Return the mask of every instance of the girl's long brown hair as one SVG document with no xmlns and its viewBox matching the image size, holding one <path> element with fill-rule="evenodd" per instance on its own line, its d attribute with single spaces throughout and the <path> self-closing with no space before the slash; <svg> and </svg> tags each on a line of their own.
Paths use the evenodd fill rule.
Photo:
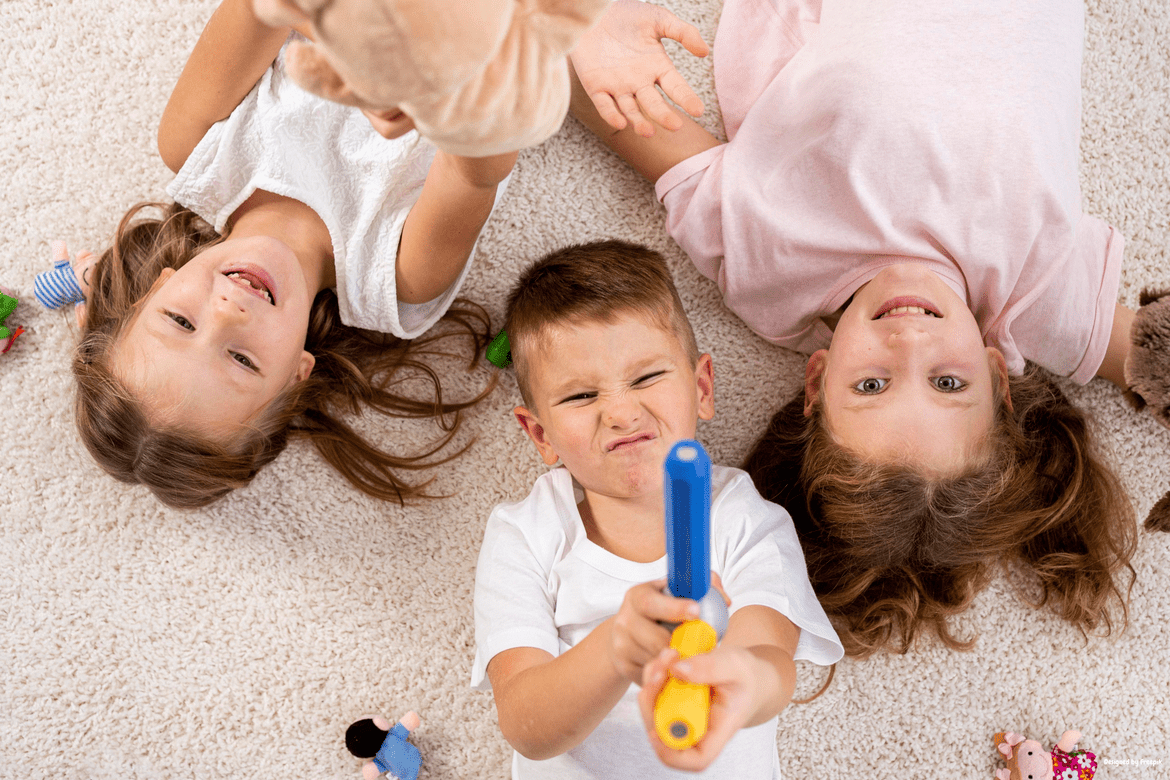
<svg viewBox="0 0 1170 780">
<path fill-rule="evenodd" d="M 113 243 L 96 266 L 73 370 L 77 380 L 76 421 L 83 441 L 100 466 L 120 481 L 145 484 L 164 504 L 185 508 L 204 506 L 247 483 L 295 437 L 307 437 L 322 456 L 354 486 L 375 498 L 399 501 L 424 496 L 427 483 L 408 483 L 400 473 L 427 469 L 458 457 L 466 448 L 441 456 L 462 422 L 460 412 L 484 398 L 495 385 L 494 376 L 472 399 L 445 401 L 439 374 L 429 361 L 438 356 L 467 358 L 469 369 L 475 366 L 489 336 L 490 322 L 482 307 L 459 299 L 442 318 L 443 327 L 412 341 L 343 325 L 334 291 L 319 292 L 312 306 L 305 347 L 317 359 L 312 373 L 269 404 L 246 434 L 227 444 L 207 440 L 175 427 L 153 427 L 141 404 L 117 377 L 110 364 L 114 344 L 163 268 L 180 268 L 198 252 L 223 239 L 204 220 L 178 204 L 139 203 L 122 218 Z M 358 415 L 368 408 L 395 418 L 435 418 L 443 433 L 420 452 L 400 456 L 382 450 L 344 421 L 344 414 Z M 425 388 L 421 395 L 401 394 L 394 389 L 404 383 Z M 445 351 L 451 341 L 462 346 L 462 356 Z M 150 209 L 163 212 L 157 217 L 142 214 Z"/>
<path fill-rule="evenodd" d="M 991 455 L 969 472 L 950 478 L 926 477 L 905 466 L 866 462 L 836 444 L 817 410 L 806 419 L 801 396 L 780 409 L 743 464 L 764 497 L 781 504 L 792 514 L 806 557 L 810 578 L 825 610 L 832 617 L 848 654 L 863 657 L 883 648 L 905 653 L 922 631 L 933 632 L 949 647 L 968 650 L 975 641 L 955 636 L 947 618 L 965 610 L 998 565 L 1021 564 L 1038 586 L 1033 606 L 1046 605 L 1085 633 L 1127 623 L 1127 597 L 1135 574 L 1130 562 L 1136 548 L 1136 517 L 1121 484 L 1098 451 L 1086 419 L 1042 369 L 1030 364 L 1023 376 L 1010 378 L 1011 410 L 1002 402 L 990 442 Z M 1119 622 L 1109 609 L 1114 601 L 1122 608 Z"/>
</svg>

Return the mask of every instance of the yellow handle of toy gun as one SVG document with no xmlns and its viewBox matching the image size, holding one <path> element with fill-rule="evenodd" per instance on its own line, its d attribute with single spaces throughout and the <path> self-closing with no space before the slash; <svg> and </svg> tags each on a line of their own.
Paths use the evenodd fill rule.
<svg viewBox="0 0 1170 780">
<path fill-rule="evenodd" d="M 656 732 L 666 746 L 676 750 L 684 750 L 698 743 L 707 731 L 710 702 L 710 685 L 685 682 L 669 676 L 656 700 L 654 715 Z M 710 625 L 700 620 L 691 620 L 678 625 L 672 635 L 670 645 L 683 659 L 712 650 L 717 642 L 716 632 Z"/>
</svg>

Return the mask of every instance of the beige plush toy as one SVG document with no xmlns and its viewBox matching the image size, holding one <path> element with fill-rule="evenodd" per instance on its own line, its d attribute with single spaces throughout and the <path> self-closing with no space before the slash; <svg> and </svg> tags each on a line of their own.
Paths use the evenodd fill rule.
<svg viewBox="0 0 1170 780">
<path fill-rule="evenodd" d="M 1147 408 L 1161 424 L 1170 428 L 1170 290 L 1154 291 L 1144 290 L 1139 299 L 1140 306 L 1130 332 L 1131 351 L 1125 365 L 1125 379 L 1128 386 L 1126 397 L 1136 409 Z M 1146 527 L 1152 530 L 1170 531 L 1170 491 L 1153 508 L 1147 518 Z"/>
<path fill-rule="evenodd" d="M 448 153 L 466 156 L 487 156 L 536 145 L 557 131 L 567 111 L 570 92 L 566 57 L 580 36 L 601 16 L 609 0 L 253 0 L 257 14 L 269 24 L 308 27 L 316 44 L 296 43 L 288 53 L 288 71 L 302 87 L 327 99 L 372 110 L 399 109 L 413 120 L 418 131 Z"/>
</svg>

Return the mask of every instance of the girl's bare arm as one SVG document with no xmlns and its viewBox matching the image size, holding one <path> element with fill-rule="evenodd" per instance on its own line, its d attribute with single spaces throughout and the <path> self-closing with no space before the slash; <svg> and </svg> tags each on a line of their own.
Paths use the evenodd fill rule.
<svg viewBox="0 0 1170 780">
<path fill-rule="evenodd" d="M 396 262 L 396 279 L 398 300 L 405 303 L 424 303 L 441 295 L 458 277 L 469 257 L 479 233 L 491 212 L 499 183 L 509 174 L 517 158 L 516 152 L 481 158 L 459 157 L 438 150 L 431 166 L 420 197 L 411 209 L 404 225 Z"/>
<path fill-rule="evenodd" d="M 1136 312 L 1121 304 L 1117 304 L 1106 354 L 1097 372 L 1097 376 L 1107 379 L 1123 391 L 1129 389 L 1124 374 L 1124 367 L 1131 348 L 1130 334 Z"/>
<path fill-rule="evenodd" d="M 164 163 L 173 171 L 178 172 L 191 152 L 213 124 L 229 115 L 270 66 L 289 34 L 291 27 L 272 28 L 259 21 L 253 12 L 251 0 L 223 0 L 210 19 L 187 61 L 164 110 L 158 130 L 158 148 Z"/>
</svg>

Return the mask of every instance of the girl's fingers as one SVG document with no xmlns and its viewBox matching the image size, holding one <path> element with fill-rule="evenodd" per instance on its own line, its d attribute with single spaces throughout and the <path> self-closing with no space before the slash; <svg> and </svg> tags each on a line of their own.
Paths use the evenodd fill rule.
<svg viewBox="0 0 1170 780">
<path fill-rule="evenodd" d="M 698 57 L 706 57 L 709 53 L 709 48 L 696 27 L 681 20 L 672 13 L 664 9 L 660 9 L 663 15 L 660 20 L 661 37 L 673 39 L 681 44 L 692 54 Z"/>
<path fill-rule="evenodd" d="M 624 129 L 627 125 L 627 120 L 619 110 L 611 95 L 605 92 L 600 92 L 589 95 L 600 117 L 608 124 L 618 130 Z"/>
<path fill-rule="evenodd" d="M 659 83 L 667 96 L 689 114 L 695 117 L 702 116 L 704 109 L 701 99 L 695 94 L 687 82 L 677 71 L 672 69 L 660 79 Z"/>
<path fill-rule="evenodd" d="M 639 108 L 637 101 L 633 94 L 625 94 L 617 96 L 617 107 L 632 125 L 636 134 L 645 137 L 651 137 L 654 133 L 654 128 L 646 119 Z"/>
<path fill-rule="evenodd" d="M 655 87 L 651 85 L 639 89 L 636 94 L 636 98 L 643 113 L 668 130 L 678 130 L 681 126 L 681 120 L 667 104 Z"/>
</svg>

